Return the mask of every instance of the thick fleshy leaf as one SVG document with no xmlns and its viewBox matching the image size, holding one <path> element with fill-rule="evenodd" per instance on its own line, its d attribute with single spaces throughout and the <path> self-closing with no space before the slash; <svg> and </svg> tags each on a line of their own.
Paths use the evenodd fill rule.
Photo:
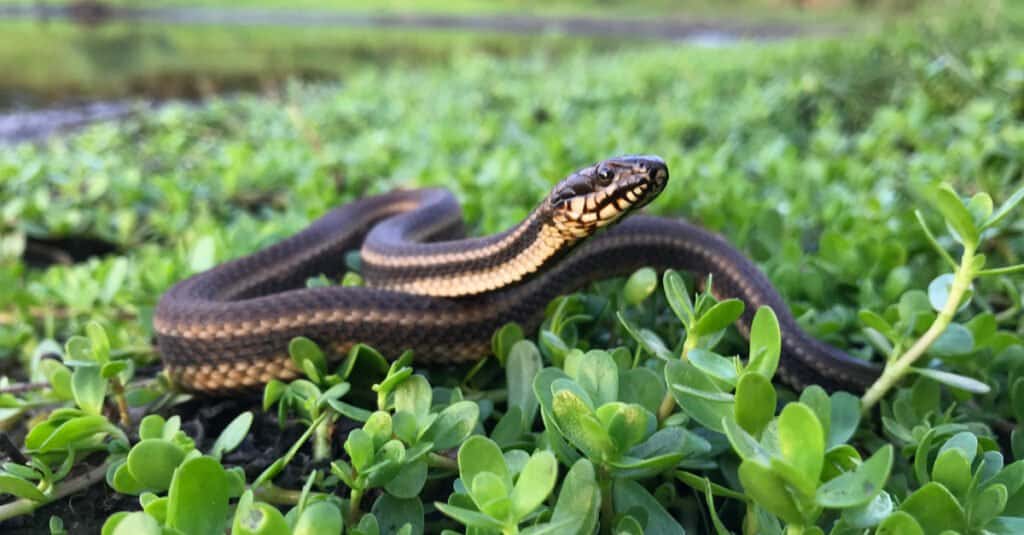
<svg viewBox="0 0 1024 535">
<path fill-rule="evenodd" d="M 242 441 L 248 433 L 253 421 L 253 412 L 247 411 L 240 414 L 235 418 L 226 426 L 218 437 L 211 449 L 210 455 L 218 459 L 225 453 L 234 450 Z"/>
<path fill-rule="evenodd" d="M 102 411 L 107 383 L 101 376 L 101 368 L 97 365 L 83 365 L 76 368 L 72 374 L 72 391 L 77 405 L 83 410 L 91 414 L 99 415 Z"/>
<path fill-rule="evenodd" d="M 195 535 L 218 535 L 224 533 L 228 510 L 229 491 L 227 478 L 221 465 L 211 457 L 200 456 L 187 460 L 175 471 L 168 494 L 167 526 Z"/>
<path fill-rule="evenodd" d="M 788 465 L 794 468 L 801 478 L 792 482 L 802 489 L 810 489 L 812 495 L 818 483 L 823 466 L 825 439 L 821 424 L 812 410 L 802 403 L 789 403 L 783 410 L 778 419 L 778 443 L 782 460 Z"/>
<path fill-rule="evenodd" d="M 611 458 L 615 455 L 616 448 L 604 427 L 591 410 L 579 397 L 569 390 L 563 390 L 556 393 L 553 399 L 553 415 L 559 428 L 567 440 L 582 451 L 593 460 L 601 460 Z"/>
<path fill-rule="evenodd" d="M 338 506 L 330 502 L 322 501 L 308 505 L 299 517 L 291 534 L 296 535 L 341 535 L 343 528 L 343 519 Z"/>
<path fill-rule="evenodd" d="M 458 455 L 459 474 L 465 485 L 470 485 L 479 473 L 489 472 L 498 475 L 506 484 L 506 488 L 510 490 L 512 486 L 512 479 L 499 446 L 493 441 L 485 437 L 477 435 L 466 440 L 459 450 Z"/>
<path fill-rule="evenodd" d="M 723 394 L 716 385 L 709 380 L 704 374 L 686 362 L 676 360 L 667 362 L 665 368 L 665 379 L 674 398 L 682 411 L 702 425 L 714 431 L 723 432 L 722 423 L 723 418 L 734 418 L 733 402 L 730 395 L 715 397 L 719 394 Z M 702 395 L 706 393 L 712 395 Z"/>
<path fill-rule="evenodd" d="M 647 516 L 645 530 L 646 534 L 669 535 L 685 535 L 685 530 L 644 487 L 634 481 L 627 479 L 615 479 L 613 486 L 613 503 L 616 511 L 628 511 L 635 508 L 644 512 Z"/>
<path fill-rule="evenodd" d="M 786 481 L 777 475 L 772 469 L 750 460 L 745 460 L 740 465 L 738 474 L 745 493 L 759 505 L 790 524 L 802 524 L 806 522 L 800 508 L 795 502 L 791 493 L 787 491 Z"/>
<path fill-rule="evenodd" d="M 939 533 L 945 530 L 953 530 L 965 533 L 967 527 L 965 511 L 953 495 L 942 485 L 936 482 L 931 482 L 924 485 L 909 496 L 900 506 L 900 510 L 911 515 L 918 522 L 925 533 Z M 883 521 L 882 526 L 887 524 Z"/>
<path fill-rule="evenodd" d="M 601 497 L 593 465 L 588 459 L 580 459 L 573 465 L 564 478 L 551 518 L 552 524 L 572 519 L 574 527 L 565 531 L 574 535 L 588 535 L 594 532 L 597 525 Z"/>
<path fill-rule="evenodd" d="M 404 411 L 413 414 L 421 425 L 426 424 L 426 418 L 430 411 L 432 400 L 432 394 L 431 387 L 426 378 L 420 375 L 412 375 L 394 388 L 394 407 L 396 411 Z"/>
<path fill-rule="evenodd" d="M 534 379 L 543 365 L 539 351 L 532 342 L 521 340 L 511 347 L 506 360 L 506 372 L 509 407 L 519 407 L 524 429 L 529 429 L 532 425 L 535 418 L 538 406 L 538 400 L 533 390 Z"/>
<path fill-rule="evenodd" d="M 435 451 L 453 448 L 459 445 L 471 434 L 477 423 L 480 411 L 476 402 L 470 401 L 459 401 L 445 408 L 437 417 L 425 432 L 421 436 L 419 440 L 433 442 Z"/>
<path fill-rule="evenodd" d="M 901 511 L 896 511 L 882 521 L 875 532 L 875 535 L 926 535 L 920 524 L 908 513 Z"/>
<path fill-rule="evenodd" d="M 23 498 L 36 501 L 43 501 L 46 497 L 33 483 L 22 478 L 9 474 L 0 473 L 0 494 L 10 494 L 18 498 Z"/>
<path fill-rule="evenodd" d="M 146 439 L 141 441 L 132 448 L 128 455 L 126 464 L 135 480 L 146 488 L 160 493 L 168 489 L 175 471 L 185 458 L 185 452 L 177 445 L 169 441 L 161 439 Z"/>
<path fill-rule="evenodd" d="M 618 367 L 608 352 L 600 350 L 586 352 L 580 363 L 575 378 L 576 383 L 586 391 L 595 406 L 600 406 L 618 399 L 619 383 Z"/>
<path fill-rule="evenodd" d="M 634 368 L 619 373 L 619 392 L 618 399 L 624 402 L 637 404 L 656 414 L 665 395 L 665 386 L 662 378 L 653 370 L 646 368 Z"/>
<path fill-rule="evenodd" d="M 774 416 L 776 404 L 776 392 L 769 379 L 760 373 L 746 372 L 739 378 L 736 386 L 734 412 L 736 422 L 746 431 L 757 437 Z"/>
<path fill-rule="evenodd" d="M 893 456 L 893 447 L 887 444 L 870 457 L 854 471 L 843 474 L 823 484 L 816 491 L 816 502 L 823 507 L 830 508 L 851 508 L 863 506 L 871 502 L 882 490 L 888 478 L 892 466 Z"/>
<path fill-rule="evenodd" d="M 657 273 L 653 268 L 645 267 L 636 271 L 628 278 L 623 290 L 623 296 L 626 302 L 631 305 L 637 305 L 642 302 L 657 289 L 658 279 Z"/>
<path fill-rule="evenodd" d="M 745 307 L 743 302 L 738 299 L 727 299 L 717 303 L 701 315 L 696 324 L 691 327 L 689 334 L 695 336 L 705 336 L 727 328 L 741 316 Z"/>
<path fill-rule="evenodd" d="M 554 487 L 558 474 L 558 464 L 553 454 L 545 450 L 532 455 L 520 474 L 511 495 L 513 518 L 518 519 L 523 518 L 539 506 L 550 494 Z"/>
<path fill-rule="evenodd" d="M 747 370 L 759 373 L 770 379 L 774 376 L 778 366 L 781 353 L 781 334 L 777 318 L 771 307 L 763 306 L 756 311 L 751 327 L 749 340 L 750 350 Z"/>
</svg>

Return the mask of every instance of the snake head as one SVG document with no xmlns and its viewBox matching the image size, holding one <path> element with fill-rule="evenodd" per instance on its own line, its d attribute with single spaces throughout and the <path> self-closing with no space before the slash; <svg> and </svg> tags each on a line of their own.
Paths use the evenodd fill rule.
<svg viewBox="0 0 1024 535">
<path fill-rule="evenodd" d="M 600 228 L 609 225 L 631 211 L 643 207 L 655 198 L 666 186 L 669 176 L 668 169 L 664 161 L 656 156 L 624 156 L 603 161 L 579 170 L 557 184 L 547 199 L 553 214 L 553 221 L 560 234 L 567 238 L 578 239 L 588 236 Z"/>
</svg>

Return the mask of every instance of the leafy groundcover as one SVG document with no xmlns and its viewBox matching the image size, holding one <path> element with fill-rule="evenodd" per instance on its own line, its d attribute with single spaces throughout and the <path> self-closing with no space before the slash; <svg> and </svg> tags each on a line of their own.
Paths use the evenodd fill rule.
<svg viewBox="0 0 1024 535">
<path fill-rule="evenodd" d="M 673 47 L 504 59 L 459 54 L 444 65 L 407 70 L 360 69 L 335 86 L 294 87 L 272 99 L 238 97 L 195 108 L 172 106 L 117 126 L 107 124 L 44 146 L 22 145 L 0 151 L 0 421 L 1 425 L 0 524 L 6 533 L 203 534 L 413 533 L 450 531 L 473 533 L 1024 533 L 1024 436 L 1016 427 L 1024 412 L 1023 226 L 1020 216 L 1024 123 L 1024 56 L 1018 18 L 1007 14 L 895 29 L 882 36 L 705 50 Z M 857 356 L 884 364 L 887 372 L 868 392 L 792 391 L 772 380 L 780 358 L 778 325 L 771 309 L 758 309 L 749 344 L 730 327 L 744 306 L 693 290 L 707 281 L 646 269 L 552 302 L 536 334 L 510 324 L 493 335 L 493 356 L 461 369 L 415 366 L 415 355 L 384 355 L 361 345 L 345 356 L 326 354 L 308 339 L 294 339 L 289 350 L 307 377 L 287 384 L 274 381 L 252 399 L 207 400 L 175 393 L 162 378 L 149 324 L 155 299 L 178 279 L 281 239 L 330 207 L 399 185 L 442 185 L 457 192 L 477 233 L 495 232 L 519 219 L 569 170 L 613 154 L 661 153 L 670 165 L 673 181 L 650 211 L 690 219 L 724 234 L 764 267 L 808 332 Z M 359 284 L 357 260 L 343 281 L 315 278 L 310 284 Z"/>
</svg>

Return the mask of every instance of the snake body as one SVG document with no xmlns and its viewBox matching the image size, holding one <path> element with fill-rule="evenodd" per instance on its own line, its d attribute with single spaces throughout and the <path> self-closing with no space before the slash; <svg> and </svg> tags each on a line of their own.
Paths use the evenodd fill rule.
<svg viewBox="0 0 1024 535">
<path fill-rule="evenodd" d="M 222 393 L 259 387 L 272 379 L 288 380 L 300 375 L 286 352 L 290 339 L 306 335 L 334 355 L 344 355 L 355 343 L 365 343 L 392 357 L 413 348 L 417 363 L 451 363 L 473 361 L 489 355 L 492 332 L 511 321 L 531 331 L 538 327 L 547 303 L 596 279 L 628 274 L 644 266 L 713 275 L 715 296 L 741 298 L 747 305 L 736 326 L 747 337 L 756 307 L 771 306 L 779 319 L 783 350 L 778 375 L 793 387 L 818 384 L 832 390 L 864 391 L 881 373 L 877 367 L 818 340 L 803 331 L 769 280 L 753 263 L 721 237 L 684 221 L 640 215 L 624 217 L 647 203 L 665 187 L 667 168 L 655 157 L 626 157 L 604 161 L 571 174 L 520 224 L 501 234 L 462 240 L 463 223 L 457 200 L 443 189 L 402 190 L 362 199 L 335 209 L 291 237 L 248 256 L 225 263 L 176 284 L 160 300 L 153 319 L 158 349 L 172 379 L 187 390 L 209 393 Z M 346 252 L 361 248 L 366 287 L 305 287 L 305 280 L 319 274 L 339 275 Z"/>
</svg>

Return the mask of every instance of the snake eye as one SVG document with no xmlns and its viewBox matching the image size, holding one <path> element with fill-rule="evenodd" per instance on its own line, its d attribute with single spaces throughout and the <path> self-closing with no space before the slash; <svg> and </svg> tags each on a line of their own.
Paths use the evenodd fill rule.
<svg viewBox="0 0 1024 535">
<path fill-rule="evenodd" d="M 596 177 L 601 185 L 607 185 L 611 183 L 614 177 L 614 172 L 610 169 L 606 167 L 602 167 L 597 170 Z"/>
</svg>

